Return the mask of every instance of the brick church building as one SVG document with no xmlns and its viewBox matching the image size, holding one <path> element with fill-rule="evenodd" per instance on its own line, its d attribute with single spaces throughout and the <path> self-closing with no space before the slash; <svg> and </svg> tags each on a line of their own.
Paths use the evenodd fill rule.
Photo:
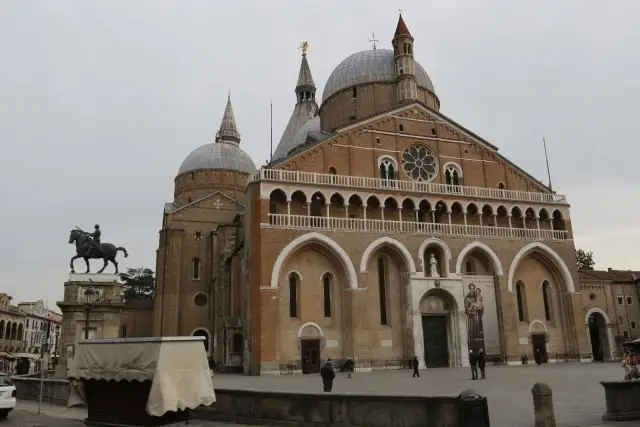
<svg viewBox="0 0 640 427">
<path fill-rule="evenodd" d="M 354 53 L 338 64 L 327 80 L 320 100 L 304 48 L 298 77 L 294 110 L 269 165 L 258 169 L 244 150 L 229 96 L 215 142 L 199 146 L 185 158 L 176 176 L 173 202 L 165 204 L 157 258 L 157 292 L 152 322 L 155 336 L 200 335 L 207 337 L 207 350 L 220 368 L 253 374 L 279 372 L 285 365 L 304 372 L 317 372 L 322 360 L 352 357 L 358 366 L 399 365 L 416 354 L 424 367 L 465 366 L 470 349 L 482 348 L 492 357 L 513 363 L 539 349 L 551 359 L 558 355 L 577 360 L 591 358 L 592 346 L 586 318 L 601 311 L 581 295 L 568 200 L 501 155 L 497 147 L 442 113 L 441 103 L 431 78 L 417 60 L 420 47 L 401 16 L 389 45 Z M 605 332 L 601 347 L 614 348 Z"/>
</svg>

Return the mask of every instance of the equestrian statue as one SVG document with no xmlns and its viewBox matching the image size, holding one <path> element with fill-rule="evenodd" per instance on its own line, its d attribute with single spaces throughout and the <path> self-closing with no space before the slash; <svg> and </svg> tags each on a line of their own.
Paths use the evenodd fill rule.
<svg viewBox="0 0 640 427">
<path fill-rule="evenodd" d="M 95 224 L 93 232 L 86 232 L 76 226 L 76 229 L 71 230 L 69 240 L 69 244 L 75 244 L 76 248 L 76 255 L 71 258 L 70 263 L 71 273 L 76 273 L 73 264 L 76 259 L 83 258 L 87 268 L 86 273 L 90 273 L 89 259 L 102 259 L 104 263 L 103 267 L 96 273 L 101 274 L 107 266 L 109 261 L 115 266 L 115 273 L 118 274 L 118 264 L 115 258 L 119 250 L 123 252 L 125 258 L 129 256 L 125 247 L 117 247 L 110 243 L 101 243 L 101 233 L 99 225 Z"/>
</svg>

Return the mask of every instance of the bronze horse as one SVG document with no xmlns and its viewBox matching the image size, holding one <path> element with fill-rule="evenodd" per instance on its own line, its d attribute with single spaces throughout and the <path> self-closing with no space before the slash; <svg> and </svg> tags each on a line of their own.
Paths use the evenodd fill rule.
<svg viewBox="0 0 640 427">
<path fill-rule="evenodd" d="M 69 244 L 75 243 L 76 249 L 76 255 L 71 258 L 70 263 L 71 273 L 76 273 L 73 264 L 76 259 L 83 258 L 86 264 L 87 269 L 85 273 L 90 273 L 89 259 L 103 259 L 104 263 L 103 267 L 96 273 L 101 274 L 107 266 L 109 260 L 115 267 L 115 273 L 118 274 L 118 264 L 115 259 L 118 251 L 123 251 L 125 258 L 128 257 L 127 250 L 123 247 L 117 247 L 110 243 L 101 243 L 99 246 L 100 250 L 96 247 L 92 247 L 87 254 L 87 250 L 91 242 L 88 237 L 83 231 L 76 229 L 70 231 Z"/>
</svg>

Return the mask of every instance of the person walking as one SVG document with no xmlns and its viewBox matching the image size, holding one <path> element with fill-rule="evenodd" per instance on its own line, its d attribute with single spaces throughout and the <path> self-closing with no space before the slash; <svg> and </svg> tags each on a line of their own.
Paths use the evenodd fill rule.
<svg viewBox="0 0 640 427">
<path fill-rule="evenodd" d="M 534 360 L 535 362 L 538 367 L 541 366 L 541 365 L 543 361 L 543 356 L 541 350 L 538 348 L 536 348 L 534 352 Z"/>
<path fill-rule="evenodd" d="M 323 367 L 321 368 L 320 373 L 322 379 L 324 392 L 332 392 L 333 382 L 335 377 L 335 373 L 331 359 L 327 359 Z"/>
<path fill-rule="evenodd" d="M 413 369 L 413 373 L 412 378 L 418 378 L 420 377 L 419 370 L 419 361 L 417 357 L 418 356 L 414 356 L 411 362 L 412 367 Z"/>
<path fill-rule="evenodd" d="M 479 349 L 478 356 L 478 366 L 480 370 L 481 378 L 482 379 L 486 379 L 486 372 L 485 367 L 486 369 L 486 364 L 485 353 L 483 349 Z"/>
<path fill-rule="evenodd" d="M 352 378 L 352 373 L 354 369 L 354 365 L 353 360 L 349 357 L 348 357 L 344 365 L 344 369 L 347 373 L 347 378 Z"/>
<path fill-rule="evenodd" d="M 476 352 L 472 349 L 470 350 L 469 351 L 469 360 L 471 371 L 472 376 L 471 380 L 477 380 L 478 378 L 478 356 Z"/>
</svg>

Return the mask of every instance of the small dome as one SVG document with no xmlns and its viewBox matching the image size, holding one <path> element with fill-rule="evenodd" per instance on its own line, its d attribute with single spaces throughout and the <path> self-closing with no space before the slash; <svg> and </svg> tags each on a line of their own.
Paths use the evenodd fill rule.
<svg viewBox="0 0 640 427">
<path fill-rule="evenodd" d="M 353 86 L 378 82 L 395 82 L 397 78 L 395 56 L 393 50 L 383 49 L 374 49 L 355 53 L 343 60 L 333 71 L 327 81 L 324 88 L 322 101 L 324 102 L 333 95 L 340 91 Z M 433 83 L 424 68 L 415 60 L 415 73 L 418 87 L 428 90 L 435 93 Z"/>
<path fill-rule="evenodd" d="M 251 159 L 237 144 L 221 142 L 219 143 L 211 143 L 200 146 L 191 152 L 182 163 L 179 170 L 178 175 L 192 171 L 205 169 L 208 170 L 227 170 L 240 172 L 250 174 L 256 172 L 256 167 Z"/>
</svg>

